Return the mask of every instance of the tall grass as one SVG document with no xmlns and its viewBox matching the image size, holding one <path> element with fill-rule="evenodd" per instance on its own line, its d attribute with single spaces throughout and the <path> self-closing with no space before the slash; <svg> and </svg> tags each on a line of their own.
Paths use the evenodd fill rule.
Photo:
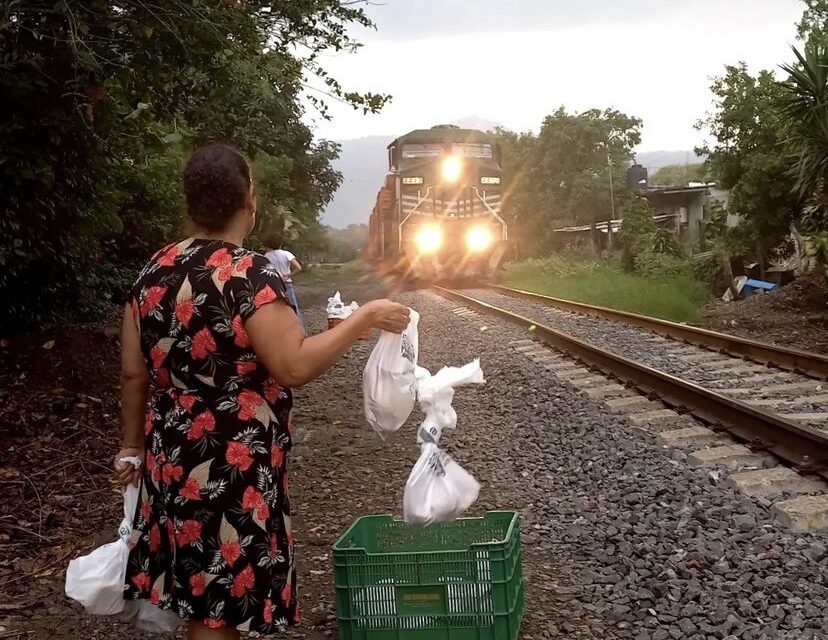
<svg viewBox="0 0 828 640">
<path fill-rule="evenodd" d="M 547 295 L 655 317 L 678 322 L 695 323 L 700 322 L 702 306 L 710 299 L 711 295 L 707 287 L 691 275 L 668 275 L 657 277 L 648 277 L 623 272 L 618 264 L 611 262 L 597 262 L 580 256 L 566 255 L 557 255 L 552 257 L 508 264 L 501 277 L 501 284 Z"/>
</svg>

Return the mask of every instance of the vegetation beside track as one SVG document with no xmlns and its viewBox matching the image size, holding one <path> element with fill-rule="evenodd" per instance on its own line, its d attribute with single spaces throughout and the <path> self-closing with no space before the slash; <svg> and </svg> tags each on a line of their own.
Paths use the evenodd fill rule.
<svg viewBox="0 0 828 640">
<path fill-rule="evenodd" d="M 600 262 L 576 255 L 560 254 L 551 257 L 507 264 L 499 279 L 501 284 L 542 294 L 655 317 L 678 322 L 697 323 L 701 320 L 703 307 L 711 298 L 709 287 L 689 273 L 656 277 L 624 272 L 617 262 Z"/>
</svg>

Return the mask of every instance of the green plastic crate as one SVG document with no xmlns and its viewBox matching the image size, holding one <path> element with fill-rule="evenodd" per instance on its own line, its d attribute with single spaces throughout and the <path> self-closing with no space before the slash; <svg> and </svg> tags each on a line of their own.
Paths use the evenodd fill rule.
<svg viewBox="0 0 828 640">
<path fill-rule="evenodd" d="M 413 528 L 388 516 L 369 516 L 358 519 L 334 545 L 333 556 L 339 640 L 517 640 L 524 609 L 524 599 L 518 514 L 511 512 L 491 512 L 482 518 L 469 518 L 423 528 Z"/>
</svg>

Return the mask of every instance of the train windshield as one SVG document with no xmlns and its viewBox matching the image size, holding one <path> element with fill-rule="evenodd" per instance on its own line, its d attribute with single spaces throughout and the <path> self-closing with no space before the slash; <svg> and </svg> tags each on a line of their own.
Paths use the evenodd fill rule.
<svg viewBox="0 0 828 640">
<path fill-rule="evenodd" d="M 404 144 L 402 150 L 402 156 L 404 159 L 411 158 L 429 158 L 438 157 L 444 153 L 445 147 L 441 144 L 437 143 L 435 144 Z"/>
<path fill-rule="evenodd" d="M 472 144 L 457 144 L 453 145 L 453 154 L 461 156 L 471 158 L 491 159 L 493 156 L 493 149 L 491 144 Z"/>
<path fill-rule="evenodd" d="M 436 158 L 448 152 L 448 146 L 438 143 L 431 143 L 429 144 L 405 144 L 402 148 L 402 158 L 406 159 L 419 158 Z M 457 156 L 469 158 L 490 159 L 493 157 L 493 148 L 491 144 L 484 144 L 462 143 L 451 145 L 451 153 Z"/>
</svg>

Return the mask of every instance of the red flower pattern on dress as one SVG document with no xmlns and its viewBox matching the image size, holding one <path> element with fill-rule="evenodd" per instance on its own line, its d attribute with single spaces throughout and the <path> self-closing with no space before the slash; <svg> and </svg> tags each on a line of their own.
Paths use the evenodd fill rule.
<svg viewBox="0 0 828 640">
<path fill-rule="evenodd" d="M 286 584 L 281 593 L 281 597 L 283 604 L 287 606 L 290 602 L 292 597 L 292 587 L 290 584 Z"/>
<path fill-rule="evenodd" d="M 176 317 L 184 327 L 188 327 L 195 311 L 195 302 L 190 298 L 189 300 L 184 300 L 177 304 L 175 312 Z"/>
<path fill-rule="evenodd" d="M 181 528 L 176 537 L 177 543 L 181 546 L 186 546 L 194 543 L 200 540 L 202 531 L 203 523 L 197 520 L 186 520 L 182 523 Z"/>
<path fill-rule="evenodd" d="M 238 403 L 240 407 L 239 416 L 239 420 L 249 421 L 256 418 L 258 408 L 265 404 L 265 399 L 260 395 L 254 391 L 248 390 L 243 390 L 238 397 Z"/>
<path fill-rule="evenodd" d="M 237 373 L 241 376 L 248 376 L 256 371 L 258 365 L 256 361 L 249 360 L 247 361 L 240 361 L 236 363 L 236 369 Z"/>
<path fill-rule="evenodd" d="M 258 309 L 262 306 L 276 300 L 277 298 L 276 292 L 269 286 L 265 286 L 254 296 L 254 308 Z"/>
<path fill-rule="evenodd" d="M 179 494 L 186 499 L 196 501 L 202 499 L 201 493 L 201 489 L 198 482 L 195 478 L 189 477 L 182 488 L 179 490 Z"/>
<path fill-rule="evenodd" d="M 245 348 L 249 346 L 249 337 L 244 326 L 243 320 L 239 314 L 233 318 L 231 325 L 234 335 L 234 344 L 238 347 Z"/>
<path fill-rule="evenodd" d="M 239 598 L 244 597 L 250 589 L 254 586 L 255 580 L 254 574 L 252 566 L 248 563 L 235 577 L 230 592 L 232 597 Z"/>
<path fill-rule="evenodd" d="M 237 442 L 229 442 L 226 451 L 226 459 L 229 464 L 239 468 L 242 471 L 247 471 L 253 463 L 253 459 L 250 454 L 250 450 L 248 446 L 243 443 Z"/>
<path fill-rule="evenodd" d="M 196 396 L 191 394 L 184 394 L 179 399 L 179 404 L 189 412 L 192 412 L 193 408 L 197 401 Z"/>
<path fill-rule="evenodd" d="M 282 388 L 276 381 L 269 377 L 265 384 L 265 392 L 264 394 L 267 400 L 271 405 L 277 402 L 282 392 Z"/>
<path fill-rule="evenodd" d="M 233 566 L 242 554 L 242 548 L 240 542 L 227 542 L 222 544 L 220 548 L 220 553 L 223 560 L 231 567 Z"/>
<path fill-rule="evenodd" d="M 164 350 L 159 346 L 155 346 L 151 349 L 150 356 L 153 368 L 157 370 L 161 368 L 167 358 L 168 352 Z"/>
<path fill-rule="evenodd" d="M 179 244 L 174 244 L 165 251 L 156 261 L 158 265 L 165 267 L 173 267 L 180 253 Z"/>
<path fill-rule="evenodd" d="M 161 533 L 160 529 L 156 523 L 150 530 L 150 543 L 149 541 L 151 551 L 156 551 L 160 548 L 161 544 Z"/>
<path fill-rule="evenodd" d="M 269 516 L 269 508 L 262 493 L 261 493 L 251 486 L 245 490 L 242 502 L 242 508 L 246 511 L 256 511 L 256 514 L 260 520 L 265 521 Z"/>
<path fill-rule="evenodd" d="M 189 581 L 190 591 L 192 595 L 197 597 L 202 595 L 205 593 L 206 587 L 205 581 L 203 576 L 201 573 L 190 576 Z"/>
<path fill-rule="evenodd" d="M 232 264 L 233 257 L 227 248 L 220 248 L 210 255 L 205 264 L 205 267 L 223 267 Z"/>
<path fill-rule="evenodd" d="M 152 265 L 141 274 L 128 303 L 139 327 L 141 347 L 154 387 L 145 427 L 147 444 L 146 475 L 155 479 L 144 485 L 127 567 L 125 598 L 145 597 L 168 606 L 212 628 L 243 628 L 265 635 L 275 632 L 280 622 L 299 620 L 292 554 L 288 495 L 277 488 L 267 500 L 258 485 L 262 471 L 279 479 L 279 488 L 285 484 L 291 392 L 268 380 L 253 349 L 244 324 L 258 306 L 285 297 L 284 286 L 263 257 L 221 242 L 196 239 L 166 247 L 154 257 Z M 196 468 L 217 457 L 209 471 L 209 492 L 203 468 L 196 474 Z M 290 602 L 283 605 L 281 594 L 289 583 Z M 175 584 L 174 598 L 161 586 Z M 174 516 L 167 510 L 174 497 Z"/>
<path fill-rule="evenodd" d="M 161 601 L 161 598 L 159 593 L 156 589 L 152 589 L 150 598 L 150 602 L 154 605 L 159 605 Z"/>
<path fill-rule="evenodd" d="M 205 358 L 210 354 L 216 351 L 217 345 L 215 340 L 209 328 L 205 327 L 194 335 L 192 343 L 192 352 L 193 358 L 200 360 Z"/>
<path fill-rule="evenodd" d="M 148 593 L 150 586 L 150 576 L 145 572 L 141 572 L 131 577 L 131 581 L 132 583 L 140 593 Z"/>
<path fill-rule="evenodd" d="M 210 433 L 214 431 L 216 425 L 215 416 L 208 410 L 195 417 L 192 422 L 187 435 L 188 440 L 192 441 L 201 439 L 205 433 Z"/>
<path fill-rule="evenodd" d="M 236 274 L 242 276 L 246 276 L 248 271 L 253 265 L 253 256 L 249 254 L 239 259 L 236 264 L 235 268 Z"/>
<path fill-rule="evenodd" d="M 150 314 L 159 306 L 169 287 L 163 286 L 152 286 L 145 292 L 143 301 L 140 305 L 140 316 L 144 317 Z"/>
<path fill-rule="evenodd" d="M 168 485 L 175 481 L 180 481 L 183 476 L 183 467 L 180 465 L 175 465 L 171 463 L 166 463 L 161 466 L 161 474 L 162 482 Z"/>
</svg>

